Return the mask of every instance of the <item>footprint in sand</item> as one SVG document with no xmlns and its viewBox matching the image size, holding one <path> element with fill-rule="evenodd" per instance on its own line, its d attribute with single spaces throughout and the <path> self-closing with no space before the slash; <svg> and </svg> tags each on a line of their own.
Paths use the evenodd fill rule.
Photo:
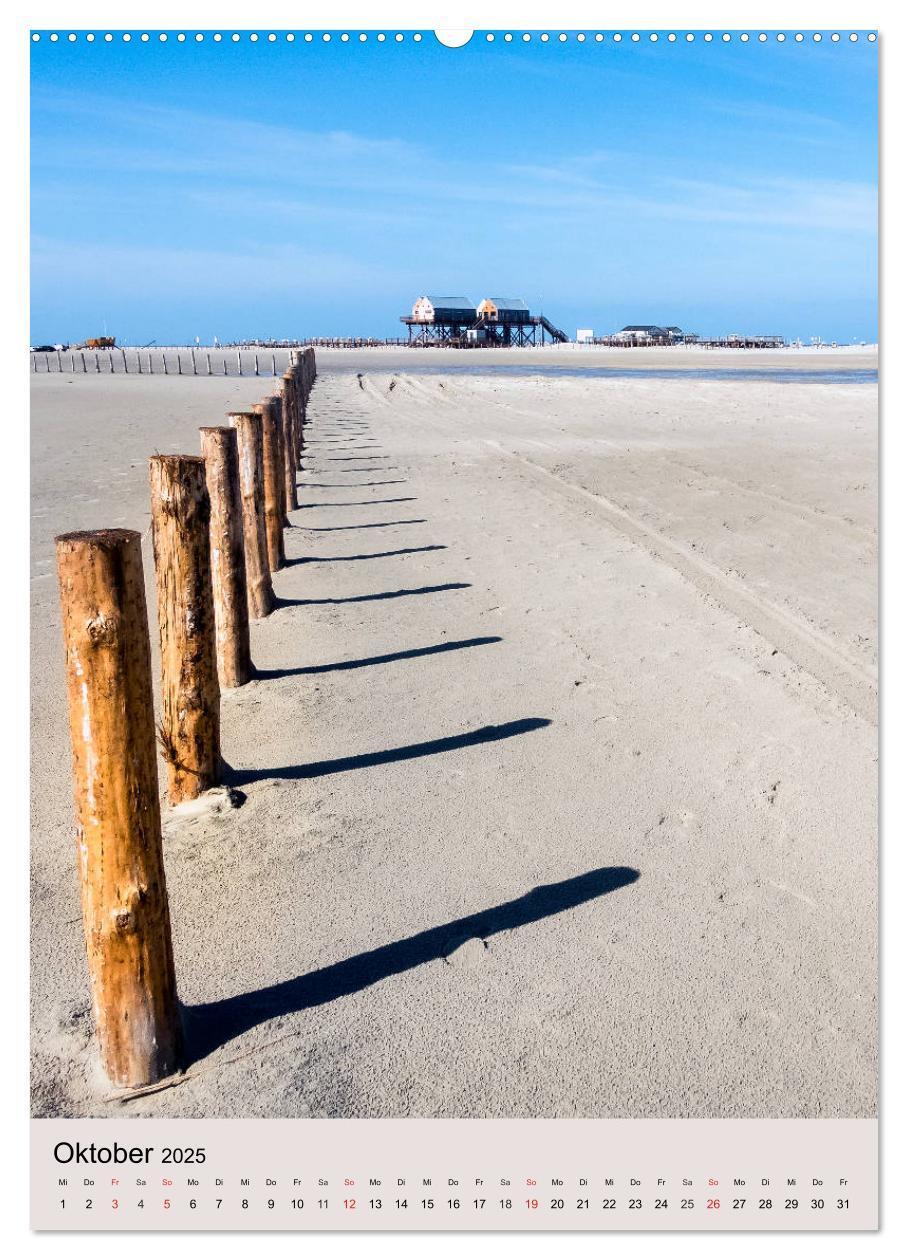
<svg viewBox="0 0 908 1260">
<path fill-rule="evenodd" d="M 444 960 L 447 965 L 467 970 L 474 970 L 484 964 L 489 948 L 484 939 L 470 938 L 456 946 L 452 951 L 446 955 Z"/>
</svg>

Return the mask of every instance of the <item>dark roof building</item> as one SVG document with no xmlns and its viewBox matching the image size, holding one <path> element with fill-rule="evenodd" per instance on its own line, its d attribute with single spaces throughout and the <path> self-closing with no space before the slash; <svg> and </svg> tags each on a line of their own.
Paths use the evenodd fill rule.
<svg viewBox="0 0 908 1260">
<path fill-rule="evenodd" d="M 418 322 L 433 323 L 473 323 L 476 319 L 476 307 L 468 298 L 461 296 L 441 296 L 427 295 L 417 299 L 412 308 L 412 318 Z"/>
</svg>

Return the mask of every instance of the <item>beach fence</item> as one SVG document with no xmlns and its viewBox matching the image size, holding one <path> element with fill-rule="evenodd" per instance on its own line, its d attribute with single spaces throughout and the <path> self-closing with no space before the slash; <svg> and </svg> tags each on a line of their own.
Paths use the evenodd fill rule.
<svg viewBox="0 0 908 1260">
<path fill-rule="evenodd" d="M 166 766 L 168 803 L 184 809 L 209 789 L 221 786 L 220 689 L 242 686 L 252 678 L 248 620 L 269 615 L 275 604 L 270 574 L 284 564 L 283 531 L 295 499 L 296 471 L 302 464 L 307 403 L 317 374 L 313 349 L 289 350 L 278 389 L 252 409 L 229 416 L 227 425 L 200 429 L 201 455 L 154 455 L 150 461 L 151 511 L 160 654 L 161 722 L 156 732 L 150 646 L 140 534 L 123 528 L 68 533 L 55 538 L 62 612 L 83 922 L 96 1035 L 103 1067 L 113 1085 L 126 1091 L 152 1085 L 182 1069 L 183 1046 L 163 856 L 156 737 Z"/>
<path fill-rule="evenodd" d="M 157 347 L 153 348 L 115 347 L 111 349 L 93 350 L 74 348 L 64 350 L 30 351 L 30 366 L 32 374 L 94 375 L 99 374 L 198 376 L 248 376 L 281 377 L 290 367 L 294 356 L 300 354 L 300 348 L 266 348 L 254 347 Z"/>
</svg>

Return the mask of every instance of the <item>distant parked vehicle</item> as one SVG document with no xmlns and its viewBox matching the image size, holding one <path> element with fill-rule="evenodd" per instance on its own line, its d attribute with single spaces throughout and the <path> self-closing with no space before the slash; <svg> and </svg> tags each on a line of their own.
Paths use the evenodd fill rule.
<svg viewBox="0 0 908 1260">
<path fill-rule="evenodd" d="M 47 345 L 40 345 L 31 347 L 32 352 L 39 353 L 47 353 L 54 352 L 58 348 L 53 345 L 45 344 Z"/>
</svg>

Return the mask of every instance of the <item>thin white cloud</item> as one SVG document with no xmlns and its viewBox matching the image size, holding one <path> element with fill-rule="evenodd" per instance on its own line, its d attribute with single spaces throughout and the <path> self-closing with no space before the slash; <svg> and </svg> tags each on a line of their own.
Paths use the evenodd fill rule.
<svg viewBox="0 0 908 1260">
<path fill-rule="evenodd" d="M 41 91 L 32 102 L 37 110 L 61 110 L 86 122 L 84 137 L 58 146 L 53 137 L 35 144 L 35 169 L 46 185 L 67 186 L 73 198 L 92 188 L 85 175 L 126 170 L 148 178 L 124 182 L 138 202 L 170 195 L 160 176 L 180 176 L 183 200 L 210 204 L 228 215 L 334 222 L 351 230 L 401 226 L 431 214 L 435 223 L 461 224 L 465 207 L 508 216 L 510 226 L 541 211 L 565 229 L 632 228 L 640 221 L 718 224 L 872 234 L 876 228 L 876 188 L 868 182 L 765 177 L 737 170 L 730 181 L 673 175 L 646 163 L 646 157 L 604 148 L 561 154 L 556 162 L 469 161 L 452 159 L 396 136 L 363 136 L 344 130 L 315 131 L 290 126 L 214 116 L 177 107 L 122 102 L 96 96 Z M 346 274 L 344 255 L 320 254 L 319 262 Z M 110 123 L 95 141 L 93 125 L 103 118 Z M 41 207 L 42 183 L 34 182 L 35 206 Z M 124 214 L 122 232 L 127 241 L 132 221 Z M 803 123 L 812 117 L 795 111 Z"/>
</svg>

